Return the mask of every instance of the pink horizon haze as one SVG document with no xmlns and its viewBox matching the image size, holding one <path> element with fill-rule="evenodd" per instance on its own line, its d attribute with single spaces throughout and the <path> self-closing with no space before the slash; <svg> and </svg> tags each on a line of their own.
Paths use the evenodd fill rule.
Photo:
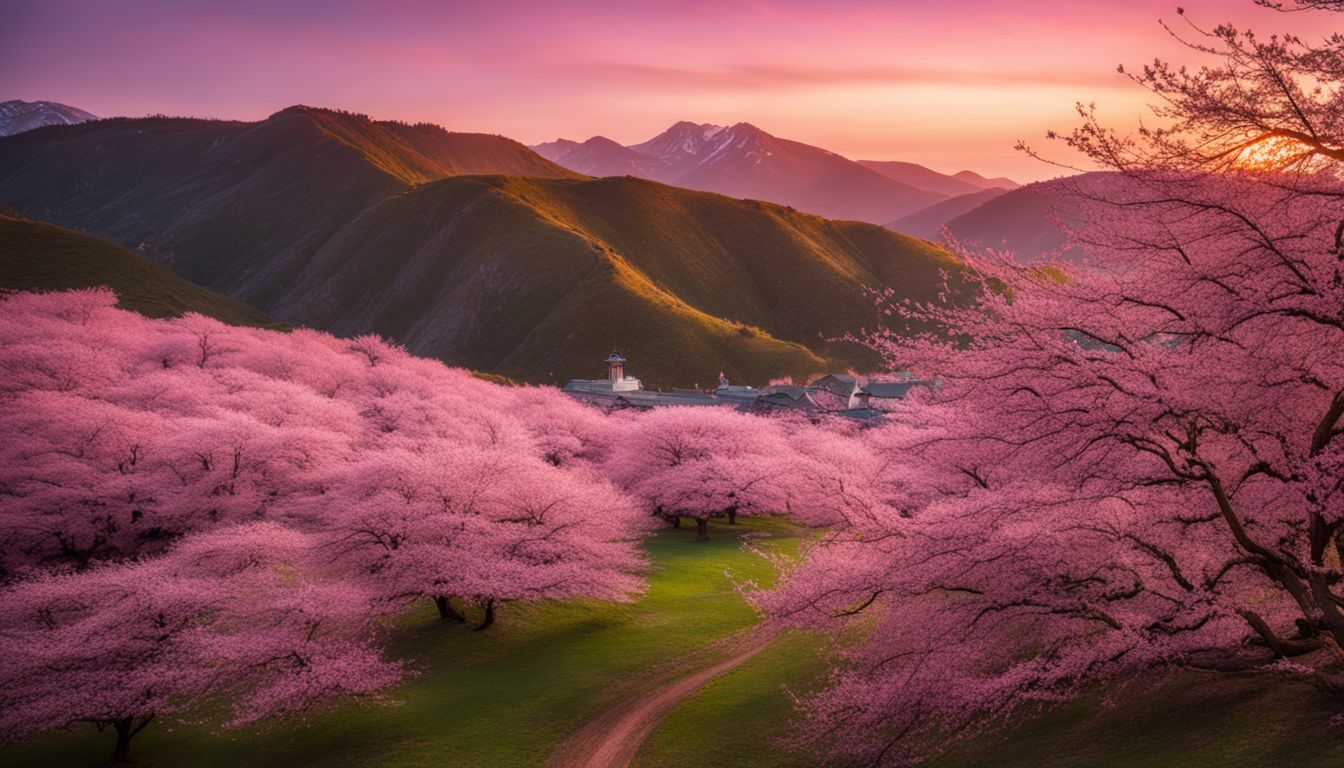
<svg viewBox="0 0 1344 768">
<path fill-rule="evenodd" d="M 0 99 L 55 100 L 105 116 L 158 113 L 253 120 L 295 103 L 349 109 L 383 119 L 436 122 L 451 130 L 499 133 L 531 144 L 562 137 L 581 140 L 600 133 L 625 144 L 645 140 L 678 120 L 721 123 L 750 122 L 776 135 L 821 146 L 855 159 L 909 159 L 948 173 L 965 168 L 1027 180 L 1056 176 L 1057 170 L 1012 149 L 1019 139 L 1039 145 L 1046 129 L 1070 127 L 1076 101 L 1095 102 L 1107 121 L 1130 126 L 1147 115 L 1144 92 L 1116 73 L 1116 64 L 1140 65 L 1159 54 L 1197 63 L 1158 23 L 1159 17 L 1183 29 L 1172 0 L 1113 2 L 810 2 L 753 0 L 687 0 L 677 3 L 619 2 L 371 2 L 68 0 L 7 0 L 0 32 Z M 1318 14 L 1280 14 L 1243 1 L 1186 2 L 1187 16 L 1206 28 L 1227 20 L 1262 32 L 1327 33 Z"/>
</svg>

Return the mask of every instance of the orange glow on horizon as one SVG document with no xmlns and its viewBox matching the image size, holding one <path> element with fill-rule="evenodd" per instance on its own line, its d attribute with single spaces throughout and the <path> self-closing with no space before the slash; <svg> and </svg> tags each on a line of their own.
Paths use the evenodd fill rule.
<svg viewBox="0 0 1344 768">
<path fill-rule="evenodd" d="M 255 121 L 294 103 L 344 109 L 383 119 L 437 123 L 450 130 L 503 134 L 527 144 L 604 135 L 624 145 L 644 141 L 676 122 L 751 123 L 775 135 L 819 146 L 853 159 L 911 161 L 948 173 L 965 169 L 1025 181 L 1056 176 L 1062 171 L 1012 149 L 1020 139 L 1050 154 L 1060 148 L 1042 146 L 1045 131 L 1073 127 L 1075 102 L 1095 102 L 1104 121 L 1121 129 L 1151 118 L 1145 92 L 1115 72 L 1116 65 L 1165 58 L 1183 63 L 1200 61 L 1157 24 L 1175 17 L 1176 0 L 1104 0 L 934 3 L 912 0 L 688 0 L 664 4 L 605 0 L 489 2 L 405 0 L 322 2 L 315 0 L 236 0 L 230 3 L 150 3 L 137 0 L 47 0 L 19 5 L 0 27 L 0 93 L 6 98 L 57 100 L 102 116 L 165 114 Z M 1206 26 L 1226 22 L 1263 31 L 1308 33 L 1313 17 L 1277 13 L 1241 0 L 1186 0 L 1186 15 Z"/>
</svg>

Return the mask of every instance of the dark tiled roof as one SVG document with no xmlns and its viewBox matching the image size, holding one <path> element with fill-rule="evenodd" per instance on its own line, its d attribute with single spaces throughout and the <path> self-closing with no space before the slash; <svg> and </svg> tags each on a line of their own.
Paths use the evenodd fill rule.
<svg viewBox="0 0 1344 768">
<path fill-rule="evenodd" d="M 910 389 L 917 385 L 922 385 L 922 382 L 909 381 L 911 382 L 871 382 L 862 389 L 873 397 L 884 398 L 904 398 Z"/>
<path fill-rule="evenodd" d="M 854 408 L 831 412 L 836 415 L 866 422 L 879 422 L 885 419 L 885 415 L 879 410 L 872 408 Z"/>
<path fill-rule="evenodd" d="M 804 398 L 807 394 L 807 387 L 791 385 L 778 385 L 765 388 L 761 391 L 760 398 L 776 398 L 776 396 L 786 397 L 792 400 L 798 400 Z"/>
</svg>

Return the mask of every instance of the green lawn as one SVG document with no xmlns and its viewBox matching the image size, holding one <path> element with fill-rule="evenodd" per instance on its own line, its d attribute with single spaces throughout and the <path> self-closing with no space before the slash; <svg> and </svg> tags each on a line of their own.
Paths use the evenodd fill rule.
<svg viewBox="0 0 1344 768">
<path fill-rule="evenodd" d="M 408 619 L 395 646 L 396 653 L 412 660 L 421 673 L 396 692 L 396 706 L 344 707 L 303 724 L 215 733 L 199 728 L 152 725 L 136 738 L 131 751 L 138 762 L 152 767 L 266 765 L 283 766 L 534 766 L 540 764 L 557 742 L 640 682 L 704 665 L 713 642 L 753 625 L 758 619 L 732 586 L 736 579 L 768 580 L 773 573 L 764 560 L 741 549 L 737 536 L 750 533 L 770 537 L 771 545 L 796 550 L 799 531 L 783 521 L 742 518 L 738 526 L 712 525 L 713 542 L 696 544 L 694 528 L 667 529 L 650 538 L 647 545 L 656 567 L 647 593 L 636 603 L 623 605 L 583 602 L 504 607 L 495 626 L 482 633 L 440 625 L 428 603 Z M 6 767 L 98 764 L 111 754 L 112 735 L 84 731 L 57 734 L 6 749 L 0 759 Z M 770 667 L 805 662 L 809 657 L 791 638 L 778 653 L 769 648 L 751 662 L 749 680 L 784 681 L 788 670 Z M 770 712 L 753 713 L 754 723 L 774 723 L 788 706 L 776 685 Z M 735 735 L 744 750 L 758 743 L 754 734 L 739 731 Z M 731 722 L 718 724 L 731 734 Z"/>
<path fill-rule="evenodd" d="M 713 526 L 714 542 L 697 545 L 693 528 L 661 531 L 646 543 L 655 564 L 649 590 L 636 604 L 616 605 L 588 602 L 505 607 L 497 624 L 484 634 L 439 623 L 428 604 L 407 618 L 394 647 L 397 654 L 412 660 L 420 673 L 394 694 L 399 703 L 389 706 L 348 706 L 301 723 L 217 733 L 202 728 L 154 724 L 137 738 L 132 750 L 138 762 L 150 768 L 182 766 L 468 766 L 484 768 L 540 765 L 558 741 L 635 689 L 713 661 L 717 641 L 749 627 L 758 620 L 732 586 L 737 579 L 769 580 L 772 572 L 762 559 L 741 549 L 737 536 L 755 533 L 787 552 L 798 548 L 800 531 L 782 521 L 743 519 L 738 527 Z M 1185 673 L 1112 692 L 1110 704 L 1093 695 L 1040 717 L 1019 717 L 1014 726 L 961 743 L 932 764 L 938 768 L 1003 767 L 1113 768 L 1316 767 L 1344 765 L 1344 725 L 1329 725 L 1330 703 L 1323 695 L 1264 676 L 1222 676 Z M 655 732 L 634 762 L 638 768 L 798 768 L 820 764 L 815 757 L 788 754 L 781 742 L 791 731 L 790 690 L 804 692 L 827 671 L 822 638 L 791 632 L 685 701 Z M 0 751 L 0 764 L 8 768 L 100 765 L 111 752 L 111 735 L 81 731 L 48 736 Z"/>
<path fill-rule="evenodd" d="M 789 632 L 737 668 L 711 682 L 672 713 L 648 741 L 634 763 L 637 768 L 680 768 L 730 766 L 737 768 L 801 768 L 817 765 L 815 757 L 790 753 L 782 742 L 789 734 L 794 709 L 789 691 L 803 692 L 825 676 L 827 669 L 823 643 L 818 636 Z"/>
</svg>

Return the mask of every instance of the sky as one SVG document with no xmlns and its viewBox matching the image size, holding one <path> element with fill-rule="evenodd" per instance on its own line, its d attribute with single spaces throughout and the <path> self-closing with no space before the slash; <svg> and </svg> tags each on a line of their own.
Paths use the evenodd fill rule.
<svg viewBox="0 0 1344 768">
<path fill-rule="evenodd" d="M 340 108 L 381 118 L 439 123 L 450 130 L 498 133 L 531 144 L 562 137 L 580 140 L 599 134 L 627 144 L 648 139 L 678 120 L 724 124 L 748 121 L 775 135 L 824 147 L 854 159 L 909 160 L 949 173 L 966 168 L 1025 181 L 1058 175 L 1058 169 L 1012 149 L 1019 139 L 1042 147 L 1046 130 L 1073 126 L 1075 102 L 1095 102 L 1104 121 L 1130 127 L 1146 116 L 1146 92 L 1116 72 L 1117 64 L 1139 66 L 1157 56 L 1198 63 L 1159 23 L 1160 18 L 1185 31 L 1174 0 L 989 1 L 985 0 L 679 0 L 675 2 L 486 0 L 482 2 L 245 0 L 152 2 L 135 0 L 0 0 L 0 99 L 61 101 L 101 116 L 163 114 L 257 120 L 294 103 Z M 1274 13 L 1244 0 L 1185 0 L 1186 16 L 1205 27 L 1228 21 L 1259 30 L 1322 34 L 1319 15 Z"/>
</svg>

